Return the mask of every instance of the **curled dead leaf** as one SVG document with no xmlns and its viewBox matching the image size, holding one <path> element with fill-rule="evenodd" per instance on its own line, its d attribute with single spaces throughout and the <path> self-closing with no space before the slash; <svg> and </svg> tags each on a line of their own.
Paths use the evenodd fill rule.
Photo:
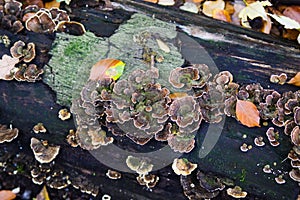
<svg viewBox="0 0 300 200">
<path fill-rule="evenodd" d="M 236 115 L 238 120 L 244 125 L 249 127 L 253 127 L 257 126 L 260 127 L 260 121 L 259 112 L 257 108 L 252 102 L 244 100 L 241 100 L 237 99 L 236 108 Z"/>
<path fill-rule="evenodd" d="M 18 58 L 14 58 L 5 54 L 6 55 L 3 55 L 1 60 L 0 61 L 0 79 L 6 80 L 10 80 L 12 79 L 7 77 L 11 75 L 11 73 L 12 69 L 13 70 L 15 66 L 19 61 L 19 59 Z"/>
<path fill-rule="evenodd" d="M 287 83 L 290 84 L 300 87 L 300 72 L 299 72 Z"/>
</svg>

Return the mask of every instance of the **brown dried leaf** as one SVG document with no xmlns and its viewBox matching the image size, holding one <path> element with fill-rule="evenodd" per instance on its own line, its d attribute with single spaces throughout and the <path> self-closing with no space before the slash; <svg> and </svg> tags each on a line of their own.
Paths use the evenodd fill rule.
<svg viewBox="0 0 300 200">
<path fill-rule="evenodd" d="M 242 100 L 237 99 L 236 108 L 236 114 L 237 118 L 242 124 L 247 126 L 250 127 L 260 126 L 260 122 L 259 111 L 258 111 L 256 106 L 251 102 L 250 101 Z"/>
<path fill-rule="evenodd" d="M 290 84 L 300 87 L 300 72 L 299 72 L 287 83 Z"/>
<path fill-rule="evenodd" d="M 0 193 L 0 199 L 3 200 L 12 200 L 16 198 L 16 193 L 15 195 L 12 191 L 8 190 L 1 190 Z"/>
<path fill-rule="evenodd" d="M 5 54 L 6 55 L 3 55 L 1 60 L 0 61 L 0 79 L 7 80 L 7 76 L 11 75 L 11 71 L 14 67 L 19 61 L 19 59 L 18 58 L 14 58 Z"/>
<path fill-rule="evenodd" d="M 212 17 L 213 15 L 213 10 L 218 9 L 219 9 L 223 10 L 225 7 L 225 2 L 222 0 L 218 0 L 216 1 L 205 1 L 203 5 L 203 11 L 202 9 L 203 14 L 205 14 L 207 16 Z"/>
<path fill-rule="evenodd" d="M 50 200 L 50 198 L 48 192 L 46 188 L 46 186 L 44 186 L 42 190 L 40 192 L 36 197 L 36 200 Z"/>
</svg>

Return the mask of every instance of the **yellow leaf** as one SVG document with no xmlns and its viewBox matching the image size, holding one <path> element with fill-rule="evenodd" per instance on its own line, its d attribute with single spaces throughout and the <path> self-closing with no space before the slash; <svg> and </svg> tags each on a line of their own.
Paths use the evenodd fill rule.
<svg viewBox="0 0 300 200">
<path fill-rule="evenodd" d="M 44 186 L 42 190 L 40 192 L 36 197 L 36 200 L 50 200 L 50 198 L 46 188 L 46 186 Z"/>
<path fill-rule="evenodd" d="M 15 195 L 12 191 L 8 190 L 1 190 L 0 193 L 0 199 L 3 200 L 12 200 L 16 198 L 16 193 Z"/>
<path fill-rule="evenodd" d="M 231 22 L 231 20 L 230 16 L 226 10 L 216 9 L 213 10 L 213 16 L 211 16 L 215 19 L 221 20 L 227 22 Z"/>
<path fill-rule="evenodd" d="M 244 100 L 237 100 L 236 107 L 236 114 L 237 118 L 242 124 L 247 126 L 250 127 L 260 126 L 260 121 L 259 112 L 257 109 L 257 108 L 252 102 Z"/>
<path fill-rule="evenodd" d="M 267 14 L 264 8 L 264 6 L 272 6 L 272 4 L 268 1 L 256 1 L 256 2 L 249 4 L 239 12 L 239 17 L 241 20 L 242 27 L 243 26 L 248 28 L 252 28 L 251 27 L 248 21 L 248 18 L 252 20 L 257 17 L 263 17 L 261 18 L 265 21 L 269 20 L 267 18 Z"/>
<path fill-rule="evenodd" d="M 290 84 L 300 87 L 300 72 L 299 72 L 287 83 Z"/>
</svg>

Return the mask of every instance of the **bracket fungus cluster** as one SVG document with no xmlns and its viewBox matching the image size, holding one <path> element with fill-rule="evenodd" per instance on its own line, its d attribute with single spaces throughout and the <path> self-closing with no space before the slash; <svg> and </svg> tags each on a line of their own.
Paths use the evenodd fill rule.
<svg viewBox="0 0 300 200">
<path fill-rule="evenodd" d="M 18 134 L 19 130 L 16 128 L 11 128 L 13 127 L 7 128 L 7 126 L 5 125 L 1 125 L 0 123 L 0 143 L 9 142 L 10 142 L 18 136 Z"/>
<path fill-rule="evenodd" d="M 41 163 L 49 163 L 53 161 L 55 159 L 59 152 L 60 148 L 60 146 L 49 146 L 47 142 L 43 142 L 33 137 L 32 139 L 31 137 L 31 142 L 30 146 L 34 154 L 36 160 Z"/>
<path fill-rule="evenodd" d="M 185 176 L 186 175 L 181 175 L 180 179 L 183 189 L 185 196 L 189 199 L 210 199 L 214 198 L 219 195 L 220 191 L 222 191 L 225 187 L 225 182 L 220 178 L 214 175 L 209 173 L 205 173 L 199 170 L 196 171 L 198 172 L 193 172 L 192 174 Z"/>
<path fill-rule="evenodd" d="M 14 33 L 17 33 L 23 30 L 25 28 L 24 27 L 21 20 L 20 20 L 22 13 L 21 11 L 22 3 L 19 2 L 14 0 L 8 0 L 0 2 L 0 26 L 4 29 L 8 30 Z"/>
<path fill-rule="evenodd" d="M 74 35 L 81 35 L 85 33 L 85 29 L 83 25 L 82 24 L 77 22 L 71 21 L 66 11 L 60 9 L 55 7 L 49 9 L 42 8 L 40 9 L 30 17 L 26 20 L 25 25 L 26 29 L 37 33 L 52 33 L 56 31 L 59 32 L 63 32 Z"/>
</svg>

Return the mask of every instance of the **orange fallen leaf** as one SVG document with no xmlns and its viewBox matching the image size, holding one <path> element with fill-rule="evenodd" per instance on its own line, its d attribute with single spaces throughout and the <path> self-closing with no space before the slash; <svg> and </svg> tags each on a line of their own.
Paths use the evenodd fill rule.
<svg viewBox="0 0 300 200">
<path fill-rule="evenodd" d="M 231 22 L 231 20 L 230 16 L 226 10 L 218 9 L 219 8 L 213 10 L 212 18 L 213 17 L 215 19 L 221 20 L 227 22 Z"/>
<path fill-rule="evenodd" d="M 142 0 L 146 2 L 156 3 L 159 1 L 157 0 Z"/>
<path fill-rule="evenodd" d="M 288 82 L 286 83 L 290 84 L 300 87 L 300 72 L 299 72 Z"/>
<path fill-rule="evenodd" d="M 49 2 L 46 2 L 45 4 L 45 8 L 50 9 L 54 7 L 59 8 L 60 6 L 60 2 L 56 1 L 57 0 L 53 0 Z"/>
<path fill-rule="evenodd" d="M 16 194 L 9 190 L 1 190 L 0 193 L 0 199 L 3 200 L 12 200 L 16 198 Z"/>
<path fill-rule="evenodd" d="M 251 102 L 250 101 L 242 100 L 237 99 L 236 108 L 236 114 L 237 118 L 242 124 L 247 126 L 250 127 L 260 126 L 260 122 L 259 111 L 258 111 L 256 106 Z"/>
</svg>

